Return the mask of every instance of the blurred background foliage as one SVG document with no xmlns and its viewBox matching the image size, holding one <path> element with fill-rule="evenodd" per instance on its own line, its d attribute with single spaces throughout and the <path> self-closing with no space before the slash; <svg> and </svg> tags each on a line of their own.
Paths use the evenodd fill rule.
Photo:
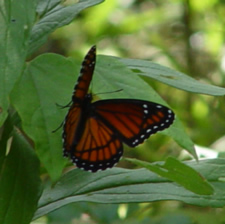
<svg viewBox="0 0 225 224">
<path fill-rule="evenodd" d="M 225 87 L 225 28 L 225 0 L 208 0 L 202 1 L 188 0 L 107 0 L 101 4 L 85 10 L 69 25 L 59 29 L 50 36 L 48 42 L 39 50 L 38 54 L 45 52 L 52 52 L 75 58 L 81 61 L 87 51 L 93 44 L 97 44 L 99 54 L 112 55 L 127 58 L 133 58 L 150 60 L 182 72 L 202 82 Z M 71 204 L 52 213 L 47 217 L 37 220 L 33 223 L 52 223 L 56 224 L 65 223 L 83 224 L 118 223 L 183 224 L 194 223 L 225 223 L 225 209 L 202 208 L 183 204 L 179 202 L 158 202 L 149 204 L 103 205 L 88 203 Z M 224 97 L 216 97 L 193 94 L 176 89 L 152 80 L 151 85 L 166 101 L 182 121 L 194 143 L 206 148 L 212 148 L 222 156 L 225 146 L 224 132 L 225 122 L 224 116 L 225 112 Z M 150 161 L 163 160 L 169 155 L 184 158 L 181 149 L 168 137 L 158 134 L 136 149 L 126 150 L 124 156 L 133 157 Z M 119 165 L 125 167 L 132 166 L 122 160 Z M 78 1 L 68 0 L 63 4 L 70 4 Z M 214 154 L 209 152 L 208 157 L 212 158 Z M 200 151 L 202 156 L 205 151 Z"/>
</svg>

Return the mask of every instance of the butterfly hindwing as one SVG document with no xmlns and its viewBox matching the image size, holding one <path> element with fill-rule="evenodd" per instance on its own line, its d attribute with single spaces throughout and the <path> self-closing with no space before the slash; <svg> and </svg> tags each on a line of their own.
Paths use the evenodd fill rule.
<svg viewBox="0 0 225 224">
<path fill-rule="evenodd" d="M 119 160 L 122 155 L 123 151 L 122 143 L 121 142 L 110 128 L 103 123 L 103 122 L 92 117 L 89 117 L 85 122 L 83 131 L 80 140 L 77 142 L 70 141 L 70 145 L 64 145 L 64 154 L 68 154 L 67 148 L 69 148 L 69 154 L 73 162 L 80 168 L 85 170 L 89 170 L 95 172 L 100 169 L 105 170 L 106 168 L 113 167 Z M 66 131 L 70 131 L 76 134 L 80 132 L 79 125 L 77 130 L 72 129 Z"/>
<path fill-rule="evenodd" d="M 64 122 L 63 129 L 63 136 L 62 134 L 63 140 L 63 149 L 64 149 L 63 153 L 65 157 L 69 157 L 71 153 L 71 147 L 73 144 L 75 135 L 76 135 L 80 120 L 81 116 L 81 107 L 80 109 L 79 104 L 73 104 L 70 108 Z"/>
</svg>

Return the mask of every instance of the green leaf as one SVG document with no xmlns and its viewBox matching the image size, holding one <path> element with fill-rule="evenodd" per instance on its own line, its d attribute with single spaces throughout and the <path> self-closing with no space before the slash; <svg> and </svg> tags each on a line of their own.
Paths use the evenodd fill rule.
<svg viewBox="0 0 225 224">
<path fill-rule="evenodd" d="M 125 159 L 137 165 L 144 167 L 149 170 L 159 175 L 175 182 L 181 185 L 187 189 L 197 194 L 204 195 L 209 195 L 213 194 L 213 189 L 211 185 L 197 172 L 192 168 L 181 162 L 175 159 L 176 158 L 169 157 L 164 164 L 157 164 L 149 163 L 135 159 Z"/>
<path fill-rule="evenodd" d="M 6 1 L 1 1 L 0 26 L 1 33 L 0 38 L 0 50 L 1 54 L 0 61 L 0 126 L 2 125 L 7 116 L 8 112 L 7 112 L 9 105 L 8 96 L 21 73 L 24 65 L 27 52 L 28 42 L 30 31 L 35 18 L 35 11 L 36 1 L 24 0 L 18 1 L 8 0 Z"/>
<path fill-rule="evenodd" d="M 40 14 L 41 18 L 35 25 L 32 30 L 32 34 L 29 43 L 29 51 L 28 55 L 32 53 L 40 47 L 47 39 L 50 33 L 57 29 L 58 28 L 68 24 L 71 23 L 74 18 L 83 10 L 89 7 L 99 4 L 105 0 L 86 0 L 80 1 L 74 5 L 68 6 L 59 5 L 59 1 L 51 1 L 49 4 L 49 1 L 42 1 L 44 0 L 40 1 L 38 7 L 38 11 Z"/>
<path fill-rule="evenodd" d="M 207 180 L 214 190 L 214 194 L 210 195 L 199 195 L 187 190 L 181 186 L 145 169 L 129 170 L 127 169 L 115 168 L 108 170 L 95 173 L 91 173 L 77 169 L 71 170 L 63 176 L 53 188 L 49 187 L 45 189 L 41 198 L 40 199 L 38 209 L 35 215 L 34 219 L 72 202 L 77 202 L 86 201 L 100 203 L 120 203 L 143 202 L 150 202 L 166 200 L 177 200 L 189 204 L 201 206 L 222 207 L 225 205 L 225 197 L 224 193 L 225 183 L 225 159 L 212 159 L 210 160 L 204 160 L 197 162 L 192 161 L 184 163 L 186 164 L 194 169 Z M 158 161 L 156 164 L 161 165 Z"/>
<path fill-rule="evenodd" d="M 166 134 L 167 134 L 172 137 L 175 142 L 190 153 L 197 161 L 198 159 L 195 149 L 194 144 L 188 135 L 186 134 L 185 129 L 183 125 L 177 116 L 174 118 L 176 119 L 173 125 L 168 129 L 163 132 Z"/>
<path fill-rule="evenodd" d="M 62 148 L 61 131 L 52 134 L 52 131 L 59 127 L 63 120 L 68 109 L 61 110 L 56 104 L 65 105 L 70 102 L 74 84 L 76 79 L 74 74 L 76 69 L 73 63 L 61 56 L 53 54 L 45 54 L 38 57 L 30 63 L 27 66 L 20 80 L 15 87 L 11 95 L 11 100 L 14 107 L 15 107 L 21 118 L 23 128 L 27 135 L 34 141 L 37 152 L 40 159 L 49 173 L 53 181 L 55 181 L 59 178 L 67 160 L 62 157 Z"/>
<path fill-rule="evenodd" d="M 123 89 L 119 93 L 107 94 L 101 94 L 100 97 L 105 99 L 106 98 L 126 98 L 141 99 L 155 102 L 163 105 L 168 106 L 164 100 L 154 91 L 152 87 L 143 80 L 137 73 L 133 72 L 122 63 L 121 62 L 123 59 L 107 56 L 98 55 L 96 67 L 95 72 L 93 79 L 93 92 L 97 93 L 102 92 L 114 91 L 116 90 Z M 167 135 L 171 137 L 183 148 L 184 148 L 197 159 L 197 157 L 193 143 L 189 137 L 186 133 L 184 127 L 177 116 L 174 123 L 169 129 L 163 131 L 162 133 Z M 141 61 L 140 59 L 136 61 Z"/>
<path fill-rule="evenodd" d="M 41 182 L 39 176 L 39 171 L 40 165 L 38 160 L 33 150 L 24 138 L 19 132 L 15 130 L 12 138 L 12 142 L 9 153 L 5 154 L 4 150 L 0 150 L 0 171 L 0 202 L 0 223 L 3 224 L 16 223 L 25 224 L 29 224 L 37 207 L 37 203 L 40 196 L 41 190 Z"/>
<path fill-rule="evenodd" d="M 166 84 L 182 90 L 191 92 L 216 96 L 221 96 L 225 95 L 225 88 L 220 87 L 212 85 L 205 84 L 198 81 L 188 76 L 183 73 L 176 71 L 164 66 L 148 61 L 144 60 L 132 59 L 118 59 L 127 66 L 134 72 L 140 75 L 143 75 L 154 79 Z"/>
</svg>

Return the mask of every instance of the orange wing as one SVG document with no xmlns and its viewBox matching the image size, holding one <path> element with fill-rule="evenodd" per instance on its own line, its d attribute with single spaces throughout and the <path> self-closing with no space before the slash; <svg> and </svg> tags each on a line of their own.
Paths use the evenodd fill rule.
<svg viewBox="0 0 225 224">
<path fill-rule="evenodd" d="M 89 86 L 92 79 L 93 74 L 95 66 L 96 60 L 96 46 L 93 46 L 89 51 L 85 57 L 82 63 L 82 65 L 78 79 L 77 83 L 74 88 L 73 98 L 83 100 L 85 97 L 88 91 Z"/>
<path fill-rule="evenodd" d="M 69 157 L 71 152 L 71 147 L 74 143 L 74 137 L 77 132 L 78 126 L 79 126 L 79 122 L 81 118 L 81 109 L 78 103 L 77 105 L 76 103 L 72 105 L 65 119 L 63 127 L 63 136 L 62 134 L 63 140 L 64 156 L 67 157 Z"/>
<path fill-rule="evenodd" d="M 174 113 L 168 108 L 162 105 L 147 101 L 130 99 L 112 99 L 110 100 L 103 100 L 97 101 L 92 104 L 93 108 L 92 110 L 95 110 L 95 116 L 100 120 L 101 120 L 116 133 L 117 133 L 120 140 L 130 146 L 130 147 L 134 147 L 140 144 L 152 134 L 156 133 L 157 131 L 161 131 L 169 127 L 173 123 L 174 119 Z"/>
<path fill-rule="evenodd" d="M 100 169 L 105 170 L 106 168 L 113 167 L 119 160 L 122 155 L 123 151 L 122 143 L 116 136 L 110 128 L 100 121 L 96 120 L 93 118 L 89 118 L 86 122 L 84 132 L 81 139 L 73 150 L 71 157 L 73 161 L 78 167 L 87 170 L 91 170 L 93 173 Z"/>
<path fill-rule="evenodd" d="M 121 142 L 109 127 L 106 126 L 103 122 L 91 117 L 87 118 L 84 124 L 83 130 L 81 130 L 79 124 L 81 113 L 80 108 L 74 107 L 72 106 L 67 116 L 66 121 L 64 127 L 64 132 L 63 136 L 64 140 L 64 156 L 70 156 L 73 162 L 80 168 L 85 170 L 89 170 L 95 172 L 100 169 L 105 170 L 106 168 L 113 167 L 119 160 L 122 155 L 123 151 L 123 147 Z M 83 133 L 78 142 L 75 141 L 80 132 Z"/>
</svg>

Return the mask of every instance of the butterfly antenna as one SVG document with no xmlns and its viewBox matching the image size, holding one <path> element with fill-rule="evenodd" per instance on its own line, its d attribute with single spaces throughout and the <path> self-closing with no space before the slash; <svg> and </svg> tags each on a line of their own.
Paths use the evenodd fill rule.
<svg viewBox="0 0 225 224">
<path fill-rule="evenodd" d="M 118 89 L 118 90 L 106 92 L 102 92 L 94 94 L 93 96 L 101 94 L 106 94 L 119 92 L 124 90 L 122 89 Z"/>
<path fill-rule="evenodd" d="M 61 109 L 67 108 L 71 106 L 72 101 L 71 101 L 66 105 L 64 106 L 57 103 L 56 102 L 56 106 L 57 106 Z"/>
<path fill-rule="evenodd" d="M 58 126 L 60 127 L 58 127 L 54 130 L 51 132 L 53 133 L 57 132 L 63 125 L 64 121 Z"/>
<path fill-rule="evenodd" d="M 56 106 L 57 106 L 61 109 L 67 108 L 71 106 L 72 101 L 67 104 L 68 105 L 63 106 L 57 103 L 56 102 Z M 63 125 L 64 122 L 63 122 L 58 126 L 60 127 L 58 127 L 54 130 L 51 132 L 54 133 L 60 129 Z"/>
</svg>

